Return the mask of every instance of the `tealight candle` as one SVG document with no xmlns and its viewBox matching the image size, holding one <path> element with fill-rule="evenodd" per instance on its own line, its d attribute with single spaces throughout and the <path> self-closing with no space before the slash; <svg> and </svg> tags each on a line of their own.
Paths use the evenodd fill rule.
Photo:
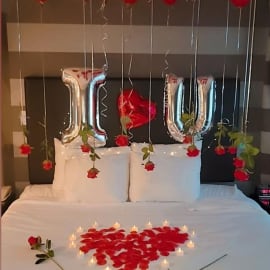
<svg viewBox="0 0 270 270">
<path fill-rule="evenodd" d="M 68 245 L 69 248 L 76 248 L 76 244 L 75 241 L 70 241 Z"/>
<path fill-rule="evenodd" d="M 165 226 L 169 226 L 169 221 L 168 220 L 164 220 L 163 223 L 164 228 Z"/>
<path fill-rule="evenodd" d="M 84 254 L 80 249 L 79 252 L 77 254 L 77 258 L 81 258 L 85 255 Z"/>
<path fill-rule="evenodd" d="M 188 227 L 185 225 L 184 225 L 180 228 L 183 233 L 187 233 L 188 231 Z"/>
<path fill-rule="evenodd" d="M 104 269 L 106 270 L 110 270 L 112 269 L 108 266 Z"/>
<path fill-rule="evenodd" d="M 81 233 L 83 232 L 83 228 L 80 226 L 79 226 L 76 231 L 76 232 L 80 234 Z"/>
<path fill-rule="evenodd" d="M 190 235 L 192 238 L 196 237 L 196 233 L 195 230 L 192 230 L 190 234 Z"/>
<path fill-rule="evenodd" d="M 177 256 L 183 256 L 184 254 L 184 253 L 183 249 L 179 247 L 180 248 L 177 248 L 176 252 Z"/>
<path fill-rule="evenodd" d="M 119 229 L 120 227 L 120 223 L 116 222 L 115 222 L 113 226 L 115 229 Z"/>
<path fill-rule="evenodd" d="M 96 265 L 96 258 L 95 257 L 91 257 L 91 258 L 88 262 L 89 267 L 90 266 L 92 266 Z"/>
<path fill-rule="evenodd" d="M 69 240 L 71 241 L 75 241 L 76 239 L 76 235 L 74 233 L 70 235 Z"/>
<path fill-rule="evenodd" d="M 98 224 L 95 220 L 92 226 L 93 228 L 97 228 L 98 226 Z"/>
<path fill-rule="evenodd" d="M 195 248 L 195 245 L 193 241 L 191 240 L 189 240 L 187 244 L 187 247 L 191 249 Z"/>
<path fill-rule="evenodd" d="M 138 232 L 138 227 L 137 227 L 134 225 L 131 229 L 130 231 L 133 232 Z"/>
<path fill-rule="evenodd" d="M 161 267 L 164 269 L 168 269 L 169 267 L 169 263 L 167 259 L 163 259 L 161 262 Z"/>
<path fill-rule="evenodd" d="M 152 223 L 149 221 L 146 225 L 147 230 L 148 229 L 152 229 Z"/>
</svg>

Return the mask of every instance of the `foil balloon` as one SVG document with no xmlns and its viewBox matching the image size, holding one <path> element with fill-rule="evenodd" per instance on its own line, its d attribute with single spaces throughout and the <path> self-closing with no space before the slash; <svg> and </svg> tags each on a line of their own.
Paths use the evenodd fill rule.
<svg viewBox="0 0 270 270">
<path fill-rule="evenodd" d="M 214 81 L 213 77 L 209 76 L 210 77 L 201 77 L 197 78 L 197 84 L 198 84 L 196 96 L 196 100 L 197 100 L 195 109 L 196 113 L 195 128 L 197 133 L 201 135 L 204 135 L 212 126 L 214 118 L 214 114 L 215 110 L 216 102 L 215 81 Z"/>
<path fill-rule="evenodd" d="M 250 0 L 231 0 L 232 4 L 237 7 L 240 8 L 244 7 L 249 4 Z"/>
<path fill-rule="evenodd" d="M 95 134 L 96 142 L 96 146 L 100 146 L 105 145 L 106 141 L 106 135 L 105 131 L 101 129 L 99 124 L 98 97 L 98 93 L 99 87 L 105 80 L 106 75 L 102 69 L 71 68 L 67 68 L 62 71 L 62 80 L 69 90 L 70 98 L 69 125 L 67 129 L 63 131 L 62 136 L 62 143 L 68 143 L 75 139 L 79 134 L 82 125 L 91 125 Z"/>
<path fill-rule="evenodd" d="M 126 129 L 136 128 L 148 123 L 153 119 L 156 117 L 157 112 L 156 108 L 156 104 L 141 96 L 136 90 L 132 89 L 124 89 L 120 95 L 119 94 L 117 105 L 118 103 L 118 110 L 121 118 L 122 117 L 128 117 L 130 121 L 126 124 Z"/>
<path fill-rule="evenodd" d="M 184 95 L 183 78 L 177 76 L 173 74 L 166 74 L 165 90 L 164 95 L 165 96 L 164 107 L 164 115 L 169 134 L 171 135 L 171 137 L 177 141 L 182 142 L 184 134 L 183 133 L 184 124 L 181 120 L 181 116 L 184 111 Z"/>
</svg>

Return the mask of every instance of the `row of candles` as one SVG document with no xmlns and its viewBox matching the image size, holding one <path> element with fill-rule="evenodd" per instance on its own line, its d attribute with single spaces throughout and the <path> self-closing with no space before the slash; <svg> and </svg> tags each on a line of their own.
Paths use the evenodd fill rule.
<svg viewBox="0 0 270 270">
<path fill-rule="evenodd" d="M 77 247 L 76 242 L 77 238 L 76 234 L 80 234 L 84 232 L 83 227 L 79 226 L 76 231 L 76 233 L 72 233 L 69 237 L 69 242 L 68 246 L 70 249 L 74 249 Z M 189 236 L 193 239 L 189 239 L 186 245 L 189 249 L 194 249 L 195 247 L 194 239 L 196 235 L 196 234 L 195 230 L 191 230 L 189 234 Z M 165 258 L 161 261 L 160 265 L 162 269 L 168 269 L 169 267 L 169 261 Z M 174 253 L 178 256 L 183 256 L 184 252 L 183 248 L 179 247 L 178 247 Z M 96 258 L 92 256 L 88 262 L 88 266 L 92 266 L 96 265 Z M 187 225 L 182 225 L 180 229 L 182 233 L 188 233 L 189 229 Z M 134 225 L 130 228 L 130 232 L 138 232 L 139 228 L 135 225 Z M 112 225 L 116 230 L 121 228 L 121 227 L 120 223 L 116 222 Z M 152 223 L 149 221 L 145 226 L 146 229 L 152 229 L 153 227 Z M 163 227 L 171 225 L 170 224 L 168 220 L 164 220 L 162 224 Z M 78 259 L 84 256 L 84 253 L 80 250 L 77 255 Z M 92 228 L 98 228 L 98 223 L 95 221 L 92 226 Z M 103 270 L 110 270 L 112 269 L 108 266 Z"/>
</svg>

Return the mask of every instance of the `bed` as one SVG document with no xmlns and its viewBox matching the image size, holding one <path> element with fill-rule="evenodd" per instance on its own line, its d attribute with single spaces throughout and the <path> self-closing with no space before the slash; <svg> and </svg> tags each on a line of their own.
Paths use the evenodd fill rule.
<svg viewBox="0 0 270 270">
<path fill-rule="evenodd" d="M 145 171 L 141 165 L 141 149 L 145 144 L 147 130 L 144 126 L 133 130 L 133 142 L 128 147 L 115 147 L 113 139 L 108 139 L 106 145 L 96 149 L 101 158 L 97 164 L 100 171 L 98 181 L 86 179 L 85 172 L 89 166 L 89 156 L 81 153 L 80 149 L 64 145 L 59 141 L 59 130 L 63 130 L 63 120 L 69 108 L 68 98 L 59 78 L 46 78 L 48 87 L 54 91 L 47 95 L 47 100 L 51 105 L 51 119 L 55 121 L 49 131 L 55 151 L 55 169 L 46 174 L 40 169 L 41 153 L 29 156 L 30 182 L 18 200 L 14 201 L 2 218 L 2 250 L 1 269 L 107 269 L 131 270 L 136 269 L 193 270 L 214 269 L 218 270 L 239 269 L 269 269 L 270 229 L 270 216 L 253 201 L 244 195 L 235 184 L 233 177 L 232 157 L 228 155 L 218 160 L 211 150 L 215 130 L 211 130 L 201 141 L 195 142 L 201 154 L 193 158 L 186 157 L 186 145 L 174 142 L 165 129 L 161 111 L 153 124 L 153 142 L 155 151 L 152 158 L 156 165 L 155 170 L 151 172 Z M 30 144 L 35 146 L 38 134 L 42 137 L 35 119 L 42 119 L 43 112 L 37 104 L 42 104 L 42 78 L 27 78 L 26 83 L 26 100 Z M 53 260 L 46 260 L 39 265 L 35 265 L 37 250 L 31 250 L 28 241 L 30 236 L 51 240 L 54 253 Z M 225 117 L 231 119 L 235 109 L 231 101 L 235 94 L 234 79 L 226 79 L 224 100 L 226 104 Z M 107 89 L 117 89 L 117 94 L 112 90 L 108 91 L 109 108 L 115 108 L 115 98 L 119 92 L 120 79 L 107 79 Z M 105 118 L 101 125 L 109 131 L 108 138 L 112 138 L 119 133 L 119 119 Z M 217 108 L 215 114 L 215 123 L 219 121 L 220 107 L 220 87 L 216 87 L 217 95 Z M 140 90 L 147 89 L 147 79 L 136 79 L 133 84 Z M 160 109 L 163 100 L 162 95 L 155 90 L 152 97 Z M 164 80 L 156 79 L 152 83 L 158 89 L 164 89 Z M 117 110 L 107 112 L 109 116 L 117 115 Z M 217 85 L 221 85 L 223 79 L 217 79 Z M 53 110 L 54 106 L 57 110 L 57 115 Z"/>
</svg>

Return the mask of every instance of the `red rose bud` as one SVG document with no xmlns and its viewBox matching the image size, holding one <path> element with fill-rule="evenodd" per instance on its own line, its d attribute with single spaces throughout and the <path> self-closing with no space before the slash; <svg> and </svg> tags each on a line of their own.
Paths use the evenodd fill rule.
<svg viewBox="0 0 270 270">
<path fill-rule="evenodd" d="M 227 150 L 229 153 L 233 155 L 237 153 L 237 147 L 233 146 L 229 146 Z"/>
<path fill-rule="evenodd" d="M 187 155 L 190 157 L 194 157 L 198 156 L 200 151 L 199 151 L 195 145 L 190 145 L 187 149 Z"/>
<path fill-rule="evenodd" d="M 31 153 L 31 146 L 28 144 L 25 143 L 21 145 L 20 148 L 20 153 L 24 155 L 27 155 Z"/>
<path fill-rule="evenodd" d="M 37 237 L 31 236 L 28 238 L 28 242 L 31 247 L 32 248 L 36 248 L 41 245 L 42 241 L 40 236 Z"/>
<path fill-rule="evenodd" d="M 52 161 L 48 160 L 44 160 L 42 163 L 42 166 L 44 170 L 49 171 L 51 169 L 52 169 L 53 166 Z"/>
<path fill-rule="evenodd" d="M 214 150 L 217 155 L 224 155 L 226 153 L 225 149 L 222 145 L 218 145 Z"/>
<path fill-rule="evenodd" d="M 87 153 L 89 153 L 91 148 L 89 144 L 86 143 L 86 144 L 81 145 L 81 148 L 82 152 Z"/>
<path fill-rule="evenodd" d="M 244 168 L 245 166 L 245 161 L 242 159 L 238 158 L 234 158 L 233 163 L 233 165 L 237 168 Z"/>
<path fill-rule="evenodd" d="M 129 139 L 127 135 L 118 135 L 117 137 L 116 135 L 115 142 L 117 146 L 128 146 L 129 142 Z"/>
<path fill-rule="evenodd" d="M 249 174 L 243 169 L 236 169 L 234 172 L 234 178 L 239 181 L 247 181 L 249 178 Z"/>
<path fill-rule="evenodd" d="M 192 143 L 192 136 L 188 135 L 185 135 L 184 138 L 183 143 L 186 144 Z"/>
<path fill-rule="evenodd" d="M 99 172 L 99 170 L 98 169 L 93 167 L 93 169 L 92 167 L 89 171 L 88 169 L 87 176 L 89 178 L 93 178 L 91 179 L 97 178 L 97 176 Z"/>
<path fill-rule="evenodd" d="M 155 167 L 155 165 L 152 161 L 148 161 L 147 163 L 146 161 L 144 168 L 148 171 L 153 171 Z"/>
</svg>

